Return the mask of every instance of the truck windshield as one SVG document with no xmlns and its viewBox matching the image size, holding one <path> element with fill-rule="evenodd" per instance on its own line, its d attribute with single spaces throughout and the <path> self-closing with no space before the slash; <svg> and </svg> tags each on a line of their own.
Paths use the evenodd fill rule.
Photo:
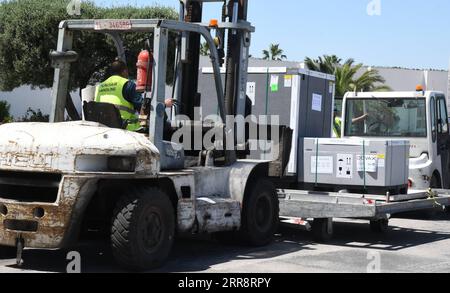
<svg viewBox="0 0 450 293">
<path fill-rule="evenodd" d="M 348 99 L 346 104 L 345 125 L 345 136 L 389 137 L 427 137 L 426 120 L 426 102 L 424 98 L 396 98 L 382 99 L 372 98 L 370 99 Z"/>
</svg>

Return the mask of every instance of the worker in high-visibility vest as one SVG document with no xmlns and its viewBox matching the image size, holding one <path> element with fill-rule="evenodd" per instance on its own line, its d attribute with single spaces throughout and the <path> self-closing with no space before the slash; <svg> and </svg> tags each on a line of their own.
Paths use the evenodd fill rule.
<svg viewBox="0 0 450 293">
<path fill-rule="evenodd" d="M 333 138 L 341 138 L 342 132 L 342 118 L 338 115 L 338 111 L 336 107 L 334 110 L 333 121 Z M 362 122 L 368 119 L 369 118 L 369 114 L 365 114 L 359 117 L 352 119 L 352 124 L 355 123 Z"/>
<path fill-rule="evenodd" d="M 143 96 L 137 92 L 135 83 L 129 79 L 129 72 L 126 63 L 117 59 L 116 61 L 112 63 L 110 70 L 113 75 L 103 82 L 97 87 L 95 101 L 96 102 L 113 104 L 120 112 L 121 117 L 123 120 L 128 122 L 127 130 L 132 131 L 138 131 L 141 127 L 139 121 L 138 111 L 140 112 L 143 102 Z M 166 101 L 166 107 L 171 107 L 173 104 L 172 98 Z"/>
<path fill-rule="evenodd" d="M 338 116 L 338 112 L 337 108 L 334 109 L 333 122 L 333 137 L 336 138 L 340 138 L 341 136 L 341 131 L 342 121 L 341 117 Z"/>
</svg>

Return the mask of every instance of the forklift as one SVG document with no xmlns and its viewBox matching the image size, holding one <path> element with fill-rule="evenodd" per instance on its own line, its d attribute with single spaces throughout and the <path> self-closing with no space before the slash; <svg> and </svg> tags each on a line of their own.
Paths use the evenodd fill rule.
<svg viewBox="0 0 450 293">
<path fill-rule="evenodd" d="M 272 242 L 279 220 L 279 204 L 277 192 L 269 177 L 282 175 L 286 159 L 271 161 L 245 160 L 237 149 L 247 144 L 243 127 L 227 123 L 227 116 L 245 115 L 246 111 L 246 82 L 251 35 L 255 30 L 247 20 L 248 0 L 180 0 L 179 20 L 151 19 L 112 20 L 106 19 L 67 20 L 60 23 L 57 50 L 50 54 L 55 70 L 50 123 L 13 123 L 0 126 L 0 250 L 16 246 L 18 264 L 24 248 L 57 249 L 70 247 L 76 243 L 82 231 L 105 228 L 111 243 L 112 254 L 119 265 L 129 270 L 147 270 L 162 266 L 170 255 L 176 235 L 184 233 L 215 233 L 219 239 L 234 239 L 250 245 L 262 246 Z M 152 87 L 146 95 L 147 110 L 145 133 L 126 131 L 127 121 L 122 121 L 117 108 L 108 104 L 90 102 L 83 105 L 85 120 L 65 122 L 65 109 L 70 79 L 70 70 L 79 55 L 72 50 L 75 32 L 88 32 L 106 34 L 113 39 L 119 57 L 126 62 L 123 34 L 141 32 L 152 38 Z M 215 141 L 216 149 L 184 150 L 182 145 L 164 140 L 166 83 L 169 33 L 177 35 L 177 50 L 174 97 L 180 106 L 177 114 L 189 117 L 182 124 L 194 130 L 205 126 L 195 121 L 195 107 L 199 106 L 201 98 L 197 91 L 201 37 L 208 43 L 217 97 L 217 104 L 222 123 L 214 126 L 223 133 L 223 141 Z M 202 10 L 206 2 L 223 3 L 222 20 L 206 24 L 202 23 Z M 225 64 L 225 85 L 221 78 L 221 64 Z M 233 148 L 223 148 L 231 144 Z"/>
</svg>

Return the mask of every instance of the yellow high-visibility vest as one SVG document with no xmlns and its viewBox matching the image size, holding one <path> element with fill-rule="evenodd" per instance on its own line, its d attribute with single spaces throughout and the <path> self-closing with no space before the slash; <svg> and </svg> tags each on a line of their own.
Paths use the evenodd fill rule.
<svg viewBox="0 0 450 293">
<path fill-rule="evenodd" d="M 342 121 L 340 117 L 335 117 L 333 125 L 333 131 L 336 137 L 339 138 L 341 137 Z"/>
<path fill-rule="evenodd" d="M 116 106 L 120 112 L 121 118 L 125 121 L 129 121 L 127 128 L 127 130 L 132 131 L 137 131 L 140 127 L 139 119 L 134 108 L 133 104 L 127 101 L 123 95 L 123 91 L 124 87 L 129 80 L 125 78 L 116 75 L 111 77 L 102 83 L 97 87 L 96 93 L 95 102 L 106 103 L 112 104 Z"/>
</svg>

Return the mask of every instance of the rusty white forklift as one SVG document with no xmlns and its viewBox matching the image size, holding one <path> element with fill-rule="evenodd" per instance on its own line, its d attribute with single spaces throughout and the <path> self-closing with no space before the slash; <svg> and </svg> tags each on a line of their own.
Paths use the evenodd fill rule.
<svg viewBox="0 0 450 293">
<path fill-rule="evenodd" d="M 279 204 L 276 190 L 268 176 L 281 176 L 282 172 L 278 162 L 242 160 L 236 150 L 238 145 L 245 145 L 245 135 L 234 125 L 226 125 L 225 115 L 244 115 L 249 48 L 254 27 L 247 21 L 247 0 L 180 0 L 180 21 L 157 19 L 107 20 L 69 20 L 60 22 L 57 51 L 50 53 L 55 70 L 51 123 L 13 123 L 0 126 L 0 249 L 16 246 L 18 263 L 24 248 L 55 249 L 69 247 L 74 244 L 82 230 L 105 227 L 111 241 L 112 252 L 119 265 L 132 270 L 152 269 L 163 265 L 169 256 L 176 233 L 218 233 L 219 238 L 235 237 L 251 245 L 261 246 L 272 242 L 279 220 Z M 65 122 L 65 108 L 70 79 L 70 68 L 77 59 L 77 53 L 72 50 L 73 34 L 81 31 L 106 34 L 113 38 L 119 57 L 126 59 L 122 36 L 126 33 L 144 32 L 153 38 L 153 85 L 149 95 L 148 132 L 143 134 L 124 130 L 118 111 L 106 105 L 85 104 L 84 109 L 91 117 L 83 121 Z M 177 112 L 193 120 L 182 122 L 193 130 L 203 125 L 194 122 L 194 108 L 199 104 L 198 83 L 199 55 L 201 37 L 209 44 L 211 62 L 214 72 L 219 113 L 224 123 L 220 126 L 224 139 L 215 143 L 219 146 L 233 143 L 233 149 L 184 151 L 181 145 L 164 140 L 166 80 L 169 32 L 178 35 L 175 97 L 180 106 Z M 202 24 L 202 10 L 205 2 L 223 3 L 222 22 Z M 225 87 L 220 75 L 220 68 L 224 60 L 226 65 Z"/>
</svg>

